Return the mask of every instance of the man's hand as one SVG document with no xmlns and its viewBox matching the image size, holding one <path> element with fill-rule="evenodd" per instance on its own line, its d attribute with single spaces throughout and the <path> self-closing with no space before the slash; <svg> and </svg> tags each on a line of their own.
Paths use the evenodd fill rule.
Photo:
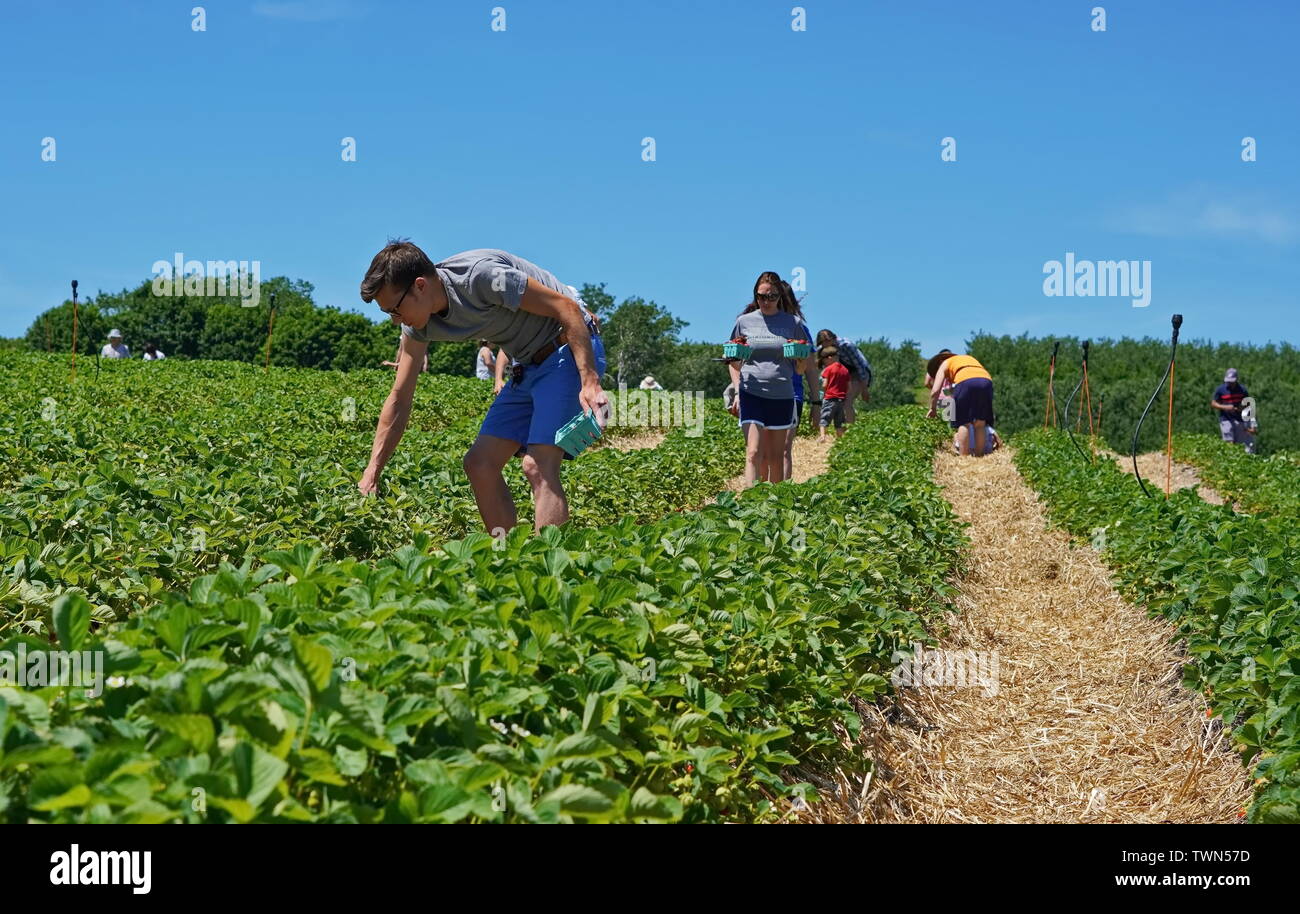
<svg viewBox="0 0 1300 914">
<path fill-rule="evenodd" d="M 368 467 L 364 473 L 358 484 L 358 488 L 362 495 L 367 496 L 373 496 L 377 494 L 377 489 L 380 472 Z"/>
<path fill-rule="evenodd" d="M 590 412 L 594 413 L 597 422 L 603 431 L 609 405 L 608 397 L 601 387 L 598 376 L 593 371 L 584 376 L 579 396 L 579 400 L 584 413 Z"/>
</svg>

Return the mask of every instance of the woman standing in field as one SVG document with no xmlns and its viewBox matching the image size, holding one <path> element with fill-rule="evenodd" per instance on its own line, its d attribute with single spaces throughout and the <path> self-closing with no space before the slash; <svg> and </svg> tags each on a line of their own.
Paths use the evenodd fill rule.
<svg viewBox="0 0 1300 914">
<path fill-rule="evenodd" d="M 733 359 L 727 366 L 740 395 L 732 408 L 746 434 L 747 456 L 745 478 L 747 486 L 759 481 L 780 482 L 787 478 L 784 463 L 785 444 L 788 431 L 796 425 L 793 375 L 800 363 L 785 357 L 783 350 L 786 341 L 801 338 L 801 326 L 784 294 L 779 275 L 767 270 L 756 280 L 752 301 L 738 318 L 730 334 L 731 340 L 744 340 L 753 352 L 743 363 Z"/>
<path fill-rule="evenodd" d="M 927 379 L 931 386 L 928 417 L 936 416 L 936 404 L 945 385 L 950 382 L 953 386 L 954 420 L 958 424 L 957 441 L 960 454 L 964 456 L 973 453 L 983 456 L 986 446 L 986 428 L 993 423 L 993 385 L 991 376 L 978 360 L 968 355 L 958 355 L 945 348 L 929 360 L 927 367 Z M 970 429 L 973 424 L 974 439 L 972 443 Z"/>
</svg>

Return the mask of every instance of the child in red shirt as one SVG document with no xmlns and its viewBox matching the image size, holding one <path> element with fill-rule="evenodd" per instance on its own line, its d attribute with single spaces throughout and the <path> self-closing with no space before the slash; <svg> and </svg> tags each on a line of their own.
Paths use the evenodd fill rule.
<svg viewBox="0 0 1300 914">
<path fill-rule="evenodd" d="M 837 347 L 827 345 L 819 351 L 818 356 L 823 384 L 823 400 L 820 418 L 820 437 L 824 439 L 827 435 L 827 429 L 831 422 L 835 424 L 837 437 L 844 435 L 844 407 L 850 381 L 850 374 L 847 368 L 839 361 Z"/>
</svg>

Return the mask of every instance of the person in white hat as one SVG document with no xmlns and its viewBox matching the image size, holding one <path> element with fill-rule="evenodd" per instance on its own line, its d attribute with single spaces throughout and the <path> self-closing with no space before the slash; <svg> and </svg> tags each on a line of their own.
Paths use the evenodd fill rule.
<svg viewBox="0 0 1300 914">
<path fill-rule="evenodd" d="M 663 390 L 663 388 L 653 376 L 647 375 L 641 382 L 639 386 L 641 390 Z"/>
<path fill-rule="evenodd" d="M 101 351 L 102 358 L 130 358 L 130 349 L 124 344 L 121 331 L 117 329 L 111 329 L 108 335 L 108 343 L 104 345 Z"/>
</svg>

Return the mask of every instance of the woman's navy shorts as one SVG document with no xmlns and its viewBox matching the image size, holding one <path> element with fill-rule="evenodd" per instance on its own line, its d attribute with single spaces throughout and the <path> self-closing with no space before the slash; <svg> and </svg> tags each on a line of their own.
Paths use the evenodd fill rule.
<svg viewBox="0 0 1300 914">
<path fill-rule="evenodd" d="M 796 426 L 795 403 L 794 398 L 784 399 L 770 399 L 756 396 L 741 390 L 740 395 L 740 425 L 753 423 L 770 430 L 789 429 Z"/>
<path fill-rule="evenodd" d="M 953 389 L 956 426 L 960 427 L 977 419 L 991 424 L 994 420 L 993 407 L 993 382 L 986 378 L 971 378 L 956 385 Z"/>
</svg>

